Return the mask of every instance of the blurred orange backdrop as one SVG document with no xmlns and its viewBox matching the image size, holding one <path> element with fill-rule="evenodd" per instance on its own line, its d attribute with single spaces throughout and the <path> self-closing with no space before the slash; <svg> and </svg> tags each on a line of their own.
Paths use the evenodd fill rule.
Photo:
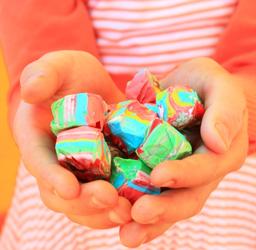
<svg viewBox="0 0 256 250">
<path fill-rule="evenodd" d="M 11 135 L 10 128 L 9 130 L 7 119 L 7 101 L 8 81 L 7 74 L 2 55 L 0 50 L 0 215 L 6 212 L 10 204 L 11 199 L 14 188 L 15 182 L 15 178 L 17 170 L 19 159 L 18 151 L 16 146 Z"/>
</svg>

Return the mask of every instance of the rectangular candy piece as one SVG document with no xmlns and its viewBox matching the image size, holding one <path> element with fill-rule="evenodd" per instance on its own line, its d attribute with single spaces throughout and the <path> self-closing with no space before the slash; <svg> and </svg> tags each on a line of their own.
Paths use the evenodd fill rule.
<svg viewBox="0 0 256 250">
<path fill-rule="evenodd" d="M 113 160 L 112 167 L 111 182 L 114 187 L 118 190 L 119 195 L 124 197 L 128 199 L 132 204 L 140 197 L 145 194 L 150 194 L 155 195 L 160 194 L 160 189 L 151 185 L 150 182 L 150 173 L 152 170 L 148 167 L 140 160 L 126 159 L 115 157 Z"/>
<path fill-rule="evenodd" d="M 180 159 L 192 153 L 192 148 L 190 144 L 182 134 L 168 123 L 157 118 L 152 122 L 151 126 L 148 131 L 144 141 L 140 147 L 136 151 L 138 156 L 148 167 L 153 168 L 163 161 Z"/>
<path fill-rule="evenodd" d="M 118 146 L 122 150 L 130 154 L 136 150 L 140 145 L 144 139 L 147 130 L 151 123 L 157 116 L 154 112 L 150 110 L 143 105 L 138 102 L 139 101 L 133 100 L 135 101 L 126 101 L 115 106 L 112 110 L 107 117 L 106 122 L 104 129 L 104 133 L 106 136 L 110 136 L 112 143 Z"/>
<path fill-rule="evenodd" d="M 127 99 L 130 99 L 137 100 L 141 103 L 155 103 L 156 99 L 156 93 L 160 92 L 159 83 L 157 79 L 154 75 L 150 73 L 148 69 L 142 69 L 137 73 L 136 73 L 133 79 L 127 83 L 126 88 L 126 95 Z"/>
<path fill-rule="evenodd" d="M 202 103 L 196 92 L 188 86 L 172 86 L 167 89 L 163 91 L 158 93 L 156 99 L 156 103 L 158 107 L 159 113 L 159 117 L 170 124 L 178 129 L 182 129 L 186 127 L 190 127 L 196 124 L 200 123 L 204 113 L 204 108 Z"/>
<path fill-rule="evenodd" d="M 51 123 L 52 132 L 56 135 L 61 131 L 69 128 L 81 126 L 89 126 L 101 129 L 103 128 L 104 121 L 105 117 L 104 116 L 107 109 L 107 106 L 103 99 L 98 95 L 86 93 L 80 93 L 76 94 L 68 95 L 56 101 L 52 105 L 52 109 L 53 119 Z"/>
<path fill-rule="evenodd" d="M 80 182 L 86 182 L 95 180 L 100 179 L 109 179 L 111 171 L 111 157 L 109 149 L 104 139 L 103 135 L 99 129 L 85 126 L 79 127 L 60 132 L 57 136 L 56 146 L 55 147 L 58 159 L 60 164 L 74 173 Z"/>
</svg>

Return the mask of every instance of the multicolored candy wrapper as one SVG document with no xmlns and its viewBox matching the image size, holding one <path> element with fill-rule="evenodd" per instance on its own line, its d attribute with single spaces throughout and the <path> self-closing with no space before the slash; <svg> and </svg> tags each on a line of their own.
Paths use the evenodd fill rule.
<svg viewBox="0 0 256 250">
<path fill-rule="evenodd" d="M 172 86 L 167 89 L 157 94 L 156 101 L 159 111 L 159 117 L 173 126 L 179 129 L 197 124 L 202 119 L 204 112 L 204 108 L 202 103 L 196 92 L 188 86 Z"/>
<path fill-rule="evenodd" d="M 156 99 L 156 93 L 160 92 L 159 83 L 157 79 L 154 75 L 150 73 L 148 69 L 141 69 L 134 77 L 132 80 L 127 83 L 126 88 L 126 95 L 127 99 L 130 99 L 137 100 L 141 103 L 155 103 Z"/>
<path fill-rule="evenodd" d="M 81 126 L 88 126 L 97 128 L 102 129 L 105 117 L 104 116 L 107 109 L 107 105 L 99 95 L 83 93 L 68 95 L 58 100 L 52 104 L 53 121 L 51 122 L 51 126 L 52 132 L 56 135 L 61 131 L 69 128 Z"/>
<path fill-rule="evenodd" d="M 117 104 L 115 108 L 110 112 L 106 120 L 106 124 L 104 128 L 104 135 L 109 136 L 113 144 L 118 146 L 122 150 L 130 154 L 136 150 L 140 145 L 143 141 L 147 130 L 151 123 L 157 116 L 154 112 L 148 109 L 143 105 L 138 102 L 139 101 L 133 100 L 135 101 L 126 101 L 122 103 Z"/>
<path fill-rule="evenodd" d="M 192 152 L 192 148 L 190 144 L 182 134 L 168 123 L 159 119 L 155 119 L 152 123 L 148 131 L 144 141 L 140 147 L 136 151 L 138 156 L 148 167 L 153 168 L 163 161 L 168 160 L 173 160 L 180 159 L 191 154 Z"/>
<path fill-rule="evenodd" d="M 160 194 L 160 189 L 151 185 L 150 182 L 150 173 L 152 170 L 148 167 L 140 160 L 124 159 L 117 157 L 113 159 L 112 167 L 111 182 L 114 187 L 118 190 L 119 195 L 124 197 L 128 199 L 132 204 L 140 197 L 145 194 L 150 194 L 155 195 Z"/>
<path fill-rule="evenodd" d="M 157 117 L 158 116 L 159 110 L 158 111 L 158 106 L 156 104 L 148 103 L 143 104 L 146 106 L 144 107 L 148 107 L 147 108 L 155 113 L 156 113 Z"/>
<path fill-rule="evenodd" d="M 56 146 L 55 147 L 58 159 L 61 165 L 71 171 L 75 174 L 79 181 L 86 182 L 95 180 L 100 179 L 104 179 L 108 180 L 110 176 L 111 170 L 111 157 L 109 149 L 104 139 L 103 135 L 99 129 L 85 126 L 80 126 L 82 127 L 75 128 L 60 132 L 57 136 Z"/>
</svg>

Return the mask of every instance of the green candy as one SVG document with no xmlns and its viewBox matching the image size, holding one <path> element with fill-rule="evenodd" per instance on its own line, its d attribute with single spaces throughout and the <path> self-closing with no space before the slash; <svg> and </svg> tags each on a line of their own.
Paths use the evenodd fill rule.
<svg viewBox="0 0 256 250">
<path fill-rule="evenodd" d="M 148 167 L 140 160 L 128 159 L 124 159 L 119 157 L 115 157 L 113 160 L 111 182 L 113 181 L 114 186 L 118 188 L 121 185 L 117 183 L 114 183 L 116 179 L 116 177 L 120 175 L 121 172 L 122 174 L 126 180 L 135 180 L 138 173 L 138 171 L 142 171 L 142 172 L 147 174 L 149 176 L 152 170 Z"/>
<path fill-rule="evenodd" d="M 145 164 L 151 168 L 153 168 L 162 162 L 168 160 L 173 160 L 180 159 L 191 154 L 192 152 L 192 148 L 190 144 L 182 134 L 168 123 L 159 119 L 155 119 L 148 131 L 144 141 L 140 147 L 136 151 L 138 156 Z"/>
<path fill-rule="evenodd" d="M 113 160 L 112 168 L 112 172 L 110 180 L 112 184 L 118 191 L 119 195 L 127 198 L 132 204 L 140 197 L 145 194 L 150 194 L 155 195 L 160 194 L 160 188 L 155 187 L 151 185 L 150 178 L 150 174 L 152 170 L 148 167 L 140 160 L 128 159 L 124 159 L 116 156 Z"/>
</svg>

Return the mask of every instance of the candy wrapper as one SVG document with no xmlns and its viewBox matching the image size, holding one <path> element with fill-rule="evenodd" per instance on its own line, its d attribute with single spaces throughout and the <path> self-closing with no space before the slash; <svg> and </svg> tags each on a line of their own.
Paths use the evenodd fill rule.
<svg viewBox="0 0 256 250">
<path fill-rule="evenodd" d="M 158 79 L 146 69 L 141 69 L 134 77 L 132 80 L 127 83 L 126 88 L 126 95 L 127 99 L 130 99 L 137 100 L 141 103 L 155 103 L 156 99 L 156 95 L 159 91 L 160 92 Z"/>
<path fill-rule="evenodd" d="M 144 104 L 146 108 L 147 107 L 149 110 L 153 111 L 158 117 L 159 111 L 158 106 L 156 104 L 146 103 Z"/>
<path fill-rule="evenodd" d="M 163 161 L 180 159 L 192 153 L 192 148 L 190 144 L 182 134 L 168 123 L 159 119 L 155 119 L 152 123 L 148 131 L 144 141 L 140 147 L 136 151 L 138 156 L 148 167 L 153 168 Z"/>
<path fill-rule="evenodd" d="M 140 160 L 124 159 L 118 157 L 114 157 L 112 167 L 111 182 L 118 191 L 119 195 L 124 197 L 128 199 L 132 204 L 140 197 L 145 194 L 150 194 L 155 195 L 160 194 L 160 189 L 151 185 L 150 182 L 150 175 L 151 169 L 148 167 Z"/>
<path fill-rule="evenodd" d="M 104 128 L 104 133 L 106 136 L 110 136 L 110 139 L 114 145 L 116 145 L 125 152 L 130 154 L 136 150 L 140 145 L 144 139 L 147 130 L 151 123 L 157 116 L 154 112 L 148 109 L 137 101 L 127 101 L 118 104 L 114 107 L 107 117 L 106 124 Z"/>
<path fill-rule="evenodd" d="M 61 165 L 70 170 L 75 174 L 79 181 L 86 182 L 98 179 L 104 179 L 108 180 L 110 176 L 111 161 L 111 157 L 109 149 L 104 139 L 103 135 L 99 129 L 85 126 L 75 128 L 60 132 L 57 137 L 56 148 L 57 157 Z"/>
<path fill-rule="evenodd" d="M 156 99 L 156 103 L 158 107 L 159 111 L 158 113 L 160 118 L 169 123 L 175 127 L 181 129 L 185 127 L 189 127 L 198 123 L 202 119 L 204 112 L 204 108 L 202 103 L 196 92 L 192 89 L 186 86 L 172 86 L 164 91 L 158 93 Z"/>
<path fill-rule="evenodd" d="M 52 132 L 56 135 L 61 131 L 69 128 L 81 126 L 88 126 L 97 128 L 102 129 L 104 122 L 104 116 L 107 109 L 107 105 L 99 95 L 84 93 L 80 93 L 78 94 L 68 95 L 58 100 L 52 104 L 52 113 L 54 118 L 52 122 L 51 121 L 51 126 Z"/>
</svg>

